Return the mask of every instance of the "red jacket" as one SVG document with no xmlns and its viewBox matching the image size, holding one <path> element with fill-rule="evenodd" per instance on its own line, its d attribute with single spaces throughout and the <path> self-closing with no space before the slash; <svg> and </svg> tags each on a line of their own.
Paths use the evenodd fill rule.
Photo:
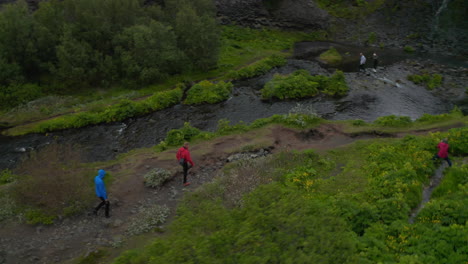
<svg viewBox="0 0 468 264">
<path fill-rule="evenodd" d="M 446 158 L 448 157 L 448 153 L 449 145 L 447 143 L 441 142 L 436 146 L 439 148 L 438 156 L 441 158 Z"/>
<path fill-rule="evenodd" d="M 181 147 L 177 152 L 176 157 L 178 161 L 183 158 L 185 159 L 185 162 L 187 162 L 194 166 L 194 164 L 191 158 L 189 150 L 184 147 Z"/>
</svg>

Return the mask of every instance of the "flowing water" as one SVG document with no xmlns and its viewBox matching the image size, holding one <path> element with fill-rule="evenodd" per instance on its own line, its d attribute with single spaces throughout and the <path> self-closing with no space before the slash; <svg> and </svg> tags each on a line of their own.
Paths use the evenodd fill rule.
<svg viewBox="0 0 468 264">
<path fill-rule="evenodd" d="M 404 115 L 416 119 L 425 113 L 432 114 L 446 113 L 453 108 L 453 103 L 437 97 L 423 87 L 416 86 L 407 81 L 405 67 L 394 63 L 405 58 L 405 55 L 389 56 L 394 51 L 381 52 L 382 64 L 385 68 L 380 68 L 376 73 L 360 74 L 352 71 L 351 64 L 342 66 L 348 83 L 351 88 L 345 97 L 337 99 L 321 96 L 304 100 L 276 101 L 266 102 L 261 100 L 259 89 L 277 73 L 286 74 L 303 68 L 314 74 L 329 74 L 328 70 L 322 67 L 314 60 L 310 49 L 323 45 L 330 45 L 330 43 L 299 43 L 296 47 L 296 55 L 283 67 L 277 68 L 262 76 L 234 83 L 232 96 L 227 101 L 212 105 L 190 106 L 181 104 L 143 116 L 109 124 L 102 124 L 76 129 L 53 132 L 46 135 L 34 134 L 17 137 L 0 136 L 0 169 L 12 168 L 33 149 L 38 149 L 52 142 L 78 144 L 88 161 L 99 161 L 113 159 L 118 153 L 124 153 L 136 148 L 153 146 L 165 138 L 167 131 L 182 127 L 185 121 L 200 129 L 211 131 L 215 130 L 219 119 L 227 119 L 233 124 L 243 121 L 247 123 L 276 114 L 286 114 L 291 112 L 314 113 L 326 119 L 335 120 L 361 119 L 367 121 L 372 121 L 381 116 L 390 115 Z M 344 45 L 339 45 L 345 55 L 358 49 L 350 46 L 346 51 Z"/>
</svg>

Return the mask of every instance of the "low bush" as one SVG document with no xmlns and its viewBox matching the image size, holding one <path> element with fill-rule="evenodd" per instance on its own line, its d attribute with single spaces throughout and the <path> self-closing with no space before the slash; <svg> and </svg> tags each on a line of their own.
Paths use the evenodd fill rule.
<svg viewBox="0 0 468 264">
<path fill-rule="evenodd" d="M 360 119 L 356 119 L 358 120 L 354 120 L 352 123 L 353 126 L 364 126 L 368 124 L 364 121 Z"/>
<path fill-rule="evenodd" d="M 11 217 L 15 215 L 15 211 L 17 211 L 17 205 L 15 201 L 10 195 L 6 194 L 0 194 L 0 222 Z"/>
<path fill-rule="evenodd" d="M 343 96 L 348 92 L 349 88 L 346 83 L 345 77 L 343 72 L 339 70 L 337 70 L 330 78 L 326 79 L 325 83 L 322 89 L 322 93 L 333 96 Z"/>
<path fill-rule="evenodd" d="M 44 95 L 42 89 L 43 88 L 36 84 L 20 84 L 16 85 L 6 86 L 0 86 L 0 110 L 9 109 L 36 99 Z"/>
<path fill-rule="evenodd" d="M 172 174 L 167 170 L 160 168 L 155 168 L 150 171 L 144 175 L 144 182 L 145 186 L 154 188 L 160 186 L 172 176 Z"/>
<path fill-rule="evenodd" d="M 7 184 L 15 181 L 17 177 L 17 176 L 13 174 L 11 170 L 7 169 L 3 169 L 5 170 L 0 171 L 0 185 Z"/>
<path fill-rule="evenodd" d="M 65 145 L 52 144 L 37 152 L 32 152 L 29 158 L 22 161 L 16 171 L 19 176 L 17 182 L 12 188 L 12 195 L 19 204 L 31 208 L 26 216 L 31 224 L 36 222 L 50 223 L 55 216 L 69 214 L 70 211 L 80 212 L 89 206 L 94 197 L 93 179 L 93 175 L 92 171 L 80 167 L 81 157 L 80 153 L 76 152 L 72 145 Z"/>
<path fill-rule="evenodd" d="M 213 83 L 207 80 L 200 82 L 191 87 L 187 93 L 187 97 L 184 103 L 187 104 L 198 104 L 209 103 L 211 104 L 220 102 L 225 100 L 229 98 L 233 85 L 229 82 L 225 82 L 221 81 L 217 83 Z"/>
<path fill-rule="evenodd" d="M 386 127 L 401 127 L 410 125 L 412 123 L 411 119 L 407 116 L 399 116 L 392 115 L 388 116 L 384 116 L 377 118 L 374 122 L 374 124 Z"/>
<path fill-rule="evenodd" d="M 343 61 L 341 60 L 343 59 L 340 53 L 333 47 L 330 48 L 330 49 L 324 52 L 319 56 L 320 60 L 321 60 L 329 64 L 336 65 Z"/>
<path fill-rule="evenodd" d="M 133 219 L 126 232 L 130 235 L 136 235 L 147 232 L 155 228 L 164 223 L 169 214 L 170 210 L 167 206 L 162 206 L 156 205 L 148 208 L 144 207 L 140 208 L 140 212 L 138 216 Z"/>
<path fill-rule="evenodd" d="M 268 82 L 261 91 L 263 99 L 277 98 L 280 99 L 292 99 L 317 96 L 321 92 L 330 95 L 344 95 L 348 90 L 343 72 L 337 71 L 330 77 L 320 75 L 312 76 L 305 70 L 299 70 L 289 75 L 282 75 L 276 74 L 271 81 Z"/>
<path fill-rule="evenodd" d="M 442 84 L 443 77 L 439 74 L 432 74 L 423 73 L 425 74 L 417 75 L 408 75 L 407 79 L 411 81 L 416 84 L 421 84 L 425 86 L 430 90 L 434 90 L 433 89 L 441 86 Z"/>
<path fill-rule="evenodd" d="M 408 53 L 412 53 L 416 50 L 411 46 L 408 45 L 404 47 L 403 50 Z"/>
</svg>

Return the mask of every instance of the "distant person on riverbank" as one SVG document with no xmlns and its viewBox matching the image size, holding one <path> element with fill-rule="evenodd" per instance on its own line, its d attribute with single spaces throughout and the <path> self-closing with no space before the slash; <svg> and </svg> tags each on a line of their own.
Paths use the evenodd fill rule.
<svg viewBox="0 0 468 264">
<path fill-rule="evenodd" d="M 360 57 L 359 72 L 365 72 L 365 68 L 366 58 L 363 54 L 364 53 L 360 53 Z"/>
<path fill-rule="evenodd" d="M 94 180 L 95 184 L 95 189 L 97 197 L 101 200 L 101 202 L 93 211 L 94 215 L 98 215 L 97 214 L 99 210 L 102 206 L 105 206 L 105 217 L 108 218 L 110 217 L 109 213 L 110 205 L 107 194 L 104 182 L 103 180 L 106 173 L 104 170 L 100 169 L 97 176 L 96 176 Z"/>
<path fill-rule="evenodd" d="M 373 71 L 376 72 L 378 65 L 378 56 L 374 51 L 373 56 Z"/>
<path fill-rule="evenodd" d="M 189 150 L 189 143 L 185 142 L 183 146 L 178 150 L 176 156 L 177 160 L 182 167 L 184 176 L 183 179 L 183 185 L 186 186 L 191 185 L 189 184 L 191 183 L 187 182 L 187 178 L 188 170 L 194 166 L 194 164 L 191 158 Z"/>
<path fill-rule="evenodd" d="M 450 167 L 452 166 L 452 164 L 448 156 L 449 145 L 447 140 L 445 137 L 439 144 L 438 142 L 437 148 L 439 149 L 438 153 L 434 155 L 433 160 L 435 160 L 439 158 L 446 160 Z"/>
</svg>

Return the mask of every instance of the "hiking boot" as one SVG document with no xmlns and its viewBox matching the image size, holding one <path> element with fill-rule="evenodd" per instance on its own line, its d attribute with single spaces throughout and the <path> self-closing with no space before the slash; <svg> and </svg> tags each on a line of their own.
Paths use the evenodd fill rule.
<svg viewBox="0 0 468 264">
<path fill-rule="evenodd" d="M 92 215 L 97 216 L 97 211 L 95 209 L 92 213 Z"/>
<path fill-rule="evenodd" d="M 187 182 L 182 185 L 186 186 L 191 185 L 189 184 L 191 183 Z"/>
</svg>

